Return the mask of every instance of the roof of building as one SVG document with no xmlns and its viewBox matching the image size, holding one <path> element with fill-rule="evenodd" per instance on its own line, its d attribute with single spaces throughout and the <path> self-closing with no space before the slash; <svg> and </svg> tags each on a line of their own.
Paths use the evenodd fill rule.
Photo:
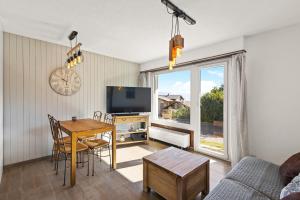
<svg viewBox="0 0 300 200">
<path fill-rule="evenodd" d="M 159 97 L 163 97 L 174 100 L 181 99 L 185 100 L 184 99 L 182 95 L 172 95 L 168 94 L 166 95 L 159 95 Z"/>
<path fill-rule="evenodd" d="M 171 99 L 185 99 L 180 95 L 167 95 L 169 96 L 165 96 Z"/>
<path fill-rule="evenodd" d="M 159 95 L 158 98 L 165 101 L 170 102 L 174 101 L 173 100 L 169 98 L 162 95 Z"/>
</svg>

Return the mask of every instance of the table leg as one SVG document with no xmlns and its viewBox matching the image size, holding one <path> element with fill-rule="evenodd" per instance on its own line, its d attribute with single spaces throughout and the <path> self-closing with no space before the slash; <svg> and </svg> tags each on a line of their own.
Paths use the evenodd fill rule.
<svg viewBox="0 0 300 200">
<path fill-rule="evenodd" d="M 148 186 L 148 166 L 147 162 L 143 161 L 143 191 L 145 192 L 149 192 L 150 190 L 150 188 Z"/>
<path fill-rule="evenodd" d="M 146 117 L 146 122 L 145 123 L 147 134 L 147 139 L 145 143 L 148 144 L 149 144 L 149 117 Z"/>
<path fill-rule="evenodd" d="M 71 186 L 74 186 L 76 183 L 76 149 L 77 137 L 75 133 L 72 133 L 71 138 L 72 141 L 71 142 L 72 147 L 71 150 L 71 165 L 70 176 L 70 180 Z"/>
<path fill-rule="evenodd" d="M 206 182 L 204 191 L 202 191 L 202 195 L 204 198 L 207 194 L 208 196 L 210 185 L 209 186 L 210 173 L 209 175 L 210 171 L 210 163 L 209 165 L 210 161 L 208 161 L 208 163 L 206 165 Z"/>
<path fill-rule="evenodd" d="M 181 178 L 177 178 L 176 183 L 177 181 L 176 185 L 177 183 L 177 200 L 181 200 L 186 199 L 186 186 L 183 182 L 183 179 Z"/>
<path fill-rule="evenodd" d="M 115 169 L 116 169 L 116 126 L 114 126 L 112 133 L 112 168 Z"/>
</svg>

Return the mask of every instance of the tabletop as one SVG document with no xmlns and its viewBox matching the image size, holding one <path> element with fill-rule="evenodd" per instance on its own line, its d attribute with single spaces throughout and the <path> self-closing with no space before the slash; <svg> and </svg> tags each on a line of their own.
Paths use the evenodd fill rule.
<svg viewBox="0 0 300 200">
<path fill-rule="evenodd" d="M 172 147 L 171 147 L 164 149 L 150 155 L 143 158 L 144 161 L 153 163 L 154 164 L 159 167 L 163 168 L 168 171 L 178 176 L 183 177 L 189 174 L 195 170 L 196 169 L 209 162 L 209 159 L 203 156 L 192 153 Z"/>
<path fill-rule="evenodd" d="M 79 133 L 80 132 L 84 132 L 98 130 L 103 129 L 112 130 L 114 127 L 115 126 L 107 123 L 101 122 L 91 119 L 79 119 L 75 121 L 70 120 L 64 121 L 60 121 L 61 128 L 67 133 L 71 133 L 75 132 Z"/>
</svg>

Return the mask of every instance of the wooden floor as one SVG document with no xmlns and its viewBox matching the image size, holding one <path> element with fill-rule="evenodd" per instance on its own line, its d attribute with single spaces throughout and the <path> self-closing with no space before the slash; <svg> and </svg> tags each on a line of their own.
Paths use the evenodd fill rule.
<svg viewBox="0 0 300 200">
<path fill-rule="evenodd" d="M 148 193 L 144 193 L 142 187 L 142 181 L 132 183 L 116 171 L 110 170 L 108 165 L 104 162 L 95 161 L 95 176 L 86 176 L 87 170 L 86 166 L 77 170 L 77 184 L 72 189 L 69 185 L 69 167 L 67 170 L 67 186 L 62 186 L 63 180 L 63 162 L 61 162 L 59 174 L 55 175 L 53 168 L 53 164 L 47 159 L 25 164 L 20 166 L 16 166 L 5 168 L 2 181 L 0 185 L 0 200 L 21 200 L 25 199 L 36 200 L 48 200 L 52 199 L 63 200 L 80 200 L 85 199 L 92 200 L 96 199 L 99 200 L 114 199 L 112 200 L 123 199 L 133 200 L 136 199 L 140 200 L 153 199 L 164 199 L 154 192 Z M 230 169 L 229 163 L 213 159 L 210 166 L 210 184 L 211 190 Z M 153 152 L 166 147 L 166 145 L 156 142 L 151 141 L 148 145 L 141 145 L 139 146 Z M 142 160 L 134 160 L 125 163 L 119 164 L 118 169 L 142 164 Z"/>
</svg>

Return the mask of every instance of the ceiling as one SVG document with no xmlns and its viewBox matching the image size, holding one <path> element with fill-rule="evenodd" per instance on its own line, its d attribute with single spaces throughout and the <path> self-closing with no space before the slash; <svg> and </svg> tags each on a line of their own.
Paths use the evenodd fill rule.
<svg viewBox="0 0 300 200">
<path fill-rule="evenodd" d="M 83 44 L 84 49 L 101 54 L 139 63 L 144 62 L 167 55 L 168 51 L 168 41 L 170 37 L 170 31 L 171 17 L 159 0 L 64 0 L 0 0 L 0 17 L 5 31 L 60 44 L 68 44 L 67 36 L 73 30 L 77 30 L 79 34 L 79 39 Z M 181 21 L 181 32 L 185 39 L 185 50 L 191 49 L 237 37 L 249 35 L 294 24 L 300 23 L 300 0 L 173 0 L 174 3 L 184 10 L 197 21 L 196 25 L 190 26 Z"/>
</svg>

